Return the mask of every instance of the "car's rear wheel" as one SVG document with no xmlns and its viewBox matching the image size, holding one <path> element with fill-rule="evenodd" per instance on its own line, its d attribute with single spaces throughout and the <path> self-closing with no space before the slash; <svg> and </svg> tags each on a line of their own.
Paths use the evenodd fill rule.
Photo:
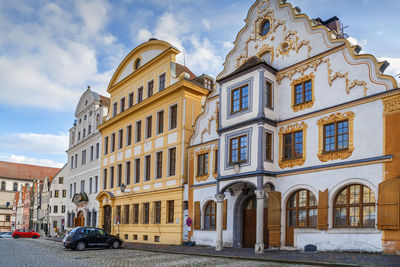
<svg viewBox="0 0 400 267">
<path fill-rule="evenodd" d="M 115 249 L 119 248 L 120 244 L 118 241 L 113 241 L 112 244 L 112 248 Z"/>
<path fill-rule="evenodd" d="M 15 235 L 14 238 L 19 238 L 19 235 Z"/>
<path fill-rule="evenodd" d="M 81 251 L 85 250 L 86 245 L 83 241 L 79 241 L 76 246 L 76 249 L 79 251 Z"/>
</svg>

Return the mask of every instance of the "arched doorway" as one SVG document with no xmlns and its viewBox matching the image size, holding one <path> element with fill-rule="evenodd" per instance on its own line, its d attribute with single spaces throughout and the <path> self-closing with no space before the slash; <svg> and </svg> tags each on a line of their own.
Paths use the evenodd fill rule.
<svg viewBox="0 0 400 267">
<path fill-rule="evenodd" d="M 84 226 L 84 215 L 83 211 L 79 211 L 76 218 L 75 217 L 74 223 L 74 227 Z"/>
<path fill-rule="evenodd" d="M 246 199 L 243 206 L 243 214 L 242 216 L 243 220 L 242 241 L 243 247 L 254 248 L 256 243 L 256 235 L 257 213 L 257 200 L 255 195 L 253 194 Z M 268 231 L 268 213 L 267 204 L 265 201 L 264 206 L 264 216 L 263 239 L 265 248 L 267 248 L 269 243 L 268 236 L 269 238 Z"/>
<path fill-rule="evenodd" d="M 103 224 L 104 230 L 108 233 L 112 232 L 111 231 L 111 217 L 112 209 L 110 205 L 107 205 L 103 207 L 104 217 Z"/>
</svg>

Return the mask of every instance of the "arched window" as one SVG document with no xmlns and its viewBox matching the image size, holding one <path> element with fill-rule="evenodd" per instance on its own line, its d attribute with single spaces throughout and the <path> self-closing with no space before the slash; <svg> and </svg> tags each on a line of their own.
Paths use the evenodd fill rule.
<svg viewBox="0 0 400 267">
<path fill-rule="evenodd" d="M 7 182 L 3 181 L 1 183 L 1 190 L 6 190 L 6 183 Z"/>
<path fill-rule="evenodd" d="M 205 208 L 204 225 L 204 229 L 215 229 L 216 227 L 216 202 L 212 201 L 209 201 L 206 206 Z"/>
<path fill-rule="evenodd" d="M 13 191 L 17 191 L 18 189 L 18 185 L 15 181 L 13 184 Z"/>
<path fill-rule="evenodd" d="M 371 228 L 375 227 L 376 208 L 375 205 L 375 196 L 371 189 L 366 186 L 358 184 L 350 185 L 341 190 L 334 200 L 334 227 L 367 227 Z"/>
<path fill-rule="evenodd" d="M 292 194 L 287 204 L 287 225 L 290 227 L 317 227 L 317 202 L 316 198 L 313 193 L 308 190 L 303 189 L 296 192 Z"/>
</svg>

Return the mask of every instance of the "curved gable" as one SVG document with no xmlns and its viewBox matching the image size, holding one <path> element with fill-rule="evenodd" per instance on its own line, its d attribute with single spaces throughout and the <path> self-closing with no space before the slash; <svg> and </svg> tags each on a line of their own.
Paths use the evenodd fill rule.
<svg viewBox="0 0 400 267">
<path fill-rule="evenodd" d="M 87 106 L 91 105 L 92 102 L 96 101 L 100 101 L 100 97 L 97 93 L 90 90 L 90 88 L 88 88 L 82 95 L 80 98 L 80 99 L 76 108 L 75 114 L 76 118 Z"/>
</svg>

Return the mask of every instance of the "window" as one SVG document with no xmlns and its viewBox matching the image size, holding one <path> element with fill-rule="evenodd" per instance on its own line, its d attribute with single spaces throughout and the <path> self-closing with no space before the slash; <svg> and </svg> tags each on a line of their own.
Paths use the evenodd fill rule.
<svg viewBox="0 0 400 267">
<path fill-rule="evenodd" d="M 53 228 L 57 228 L 57 221 L 55 219 L 53 222 Z"/>
<path fill-rule="evenodd" d="M 177 105 L 174 105 L 170 107 L 170 130 L 173 129 L 175 129 L 177 126 Z"/>
<path fill-rule="evenodd" d="M 96 227 L 97 223 L 97 211 L 92 211 L 92 227 Z"/>
<path fill-rule="evenodd" d="M 10 222 L 10 215 L 6 215 L 6 222 Z"/>
<path fill-rule="evenodd" d="M 94 178 L 89 178 L 89 194 L 93 194 L 92 193 L 93 179 Z"/>
<path fill-rule="evenodd" d="M 95 176 L 95 185 L 94 192 L 97 193 L 98 191 L 98 176 Z"/>
<path fill-rule="evenodd" d="M 138 224 L 139 222 L 139 204 L 133 204 L 133 214 L 134 212 L 133 216 L 134 214 L 133 222 L 134 224 Z"/>
<path fill-rule="evenodd" d="M 267 19 L 265 20 L 261 23 L 261 25 L 259 33 L 261 36 L 265 36 L 269 32 L 271 24 L 269 20 Z"/>
<path fill-rule="evenodd" d="M 122 113 L 125 109 L 125 97 L 123 97 L 120 101 L 120 113 Z"/>
<path fill-rule="evenodd" d="M 90 228 L 91 224 L 91 213 L 89 210 L 86 214 L 86 218 L 87 218 L 86 222 L 86 226 L 89 226 Z M 93 229 L 86 229 L 86 233 L 90 235 L 95 235 L 95 230 Z"/>
<path fill-rule="evenodd" d="M 118 224 L 121 223 L 121 206 L 116 206 L 116 210 L 115 214 L 116 218 L 115 216 L 116 221 Z"/>
<path fill-rule="evenodd" d="M 146 157 L 145 155 L 145 181 L 149 181 L 151 176 L 151 155 L 147 155 Z"/>
<path fill-rule="evenodd" d="M 375 203 L 376 201 L 375 196 L 371 189 L 364 185 L 354 184 L 355 185 L 350 185 L 341 190 L 335 198 L 334 203 L 334 227 L 342 227 L 346 228 L 351 227 L 364 227 L 373 228 L 375 227 L 376 209 Z"/>
<path fill-rule="evenodd" d="M 136 124 L 136 142 L 140 142 L 141 140 L 141 121 L 137 121 Z"/>
<path fill-rule="evenodd" d="M 84 138 L 86 135 L 86 129 L 83 129 L 83 134 L 82 138 Z"/>
<path fill-rule="evenodd" d="M 330 124 L 324 125 L 324 152 L 331 152 L 340 150 L 344 150 L 348 149 L 349 141 L 349 135 L 348 120 L 344 120 L 346 121 L 341 121 L 332 123 Z"/>
<path fill-rule="evenodd" d="M 149 222 L 149 203 L 143 203 L 143 224 L 148 224 Z"/>
<path fill-rule="evenodd" d="M 231 113 L 236 113 L 247 109 L 248 107 L 248 86 L 247 84 L 239 88 L 235 89 L 231 91 Z"/>
<path fill-rule="evenodd" d="M 120 129 L 118 132 L 118 149 L 122 149 L 123 145 L 123 129 Z"/>
<path fill-rule="evenodd" d="M 125 185 L 129 185 L 130 183 L 131 166 L 131 162 L 129 161 L 127 161 L 125 167 L 126 167 L 125 174 L 126 178 L 125 176 Z"/>
<path fill-rule="evenodd" d="M 111 153 L 115 151 L 115 133 L 112 133 L 111 136 Z"/>
<path fill-rule="evenodd" d="M 13 191 L 18 191 L 18 185 L 15 181 L 13 184 Z"/>
<path fill-rule="evenodd" d="M 135 70 L 137 70 L 140 66 L 141 62 L 140 58 L 137 58 L 135 62 Z"/>
<path fill-rule="evenodd" d="M 230 153 L 230 162 L 231 164 L 236 163 L 247 161 L 248 147 L 248 139 L 247 135 L 237 137 L 229 139 Z"/>
<path fill-rule="evenodd" d="M 293 159 L 300 158 L 303 156 L 303 134 L 302 130 L 297 132 L 289 133 L 284 135 L 283 138 L 284 143 L 283 152 L 283 156 L 284 154 L 283 160 L 289 160 Z"/>
<path fill-rule="evenodd" d="M 265 135 L 265 160 L 272 160 L 272 133 L 268 132 L 266 132 Z"/>
<path fill-rule="evenodd" d="M 134 93 L 132 92 L 128 95 L 129 101 L 129 105 L 128 103 L 129 107 L 129 108 L 133 106 L 134 102 Z"/>
<path fill-rule="evenodd" d="M 117 102 L 113 103 L 113 116 L 114 118 L 117 114 Z"/>
<path fill-rule="evenodd" d="M 65 213 L 65 205 L 62 205 L 62 207 L 61 212 L 64 213 Z"/>
<path fill-rule="evenodd" d="M 159 78 L 159 91 L 161 91 L 165 89 L 165 73 L 164 73 L 160 75 Z"/>
<path fill-rule="evenodd" d="M 64 177 L 59 177 L 58 182 L 59 184 L 63 184 Z"/>
<path fill-rule="evenodd" d="M 117 186 L 120 187 L 122 183 L 122 164 L 118 164 L 117 167 Z"/>
<path fill-rule="evenodd" d="M 58 213 L 58 207 L 56 204 L 53 208 L 53 213 Z"/>
<path fill-rule="evenodd" d="M 72 170 L 74 167 L 74 156 L 71 156 L 71 161 L 70 166 Z"/>
<path fill-rule="evenodd" d="M 72 198 L 72 184 L 70 184 L 70 192 L 69 197 Z"/>
<path fill-rule="evenodd" d="M 217 174 L 218 172 L 218 162 L 219 164 L 218 157 L 218 149 L 215 149 L 214 152 L 214 174 Z"/>
<path fill-rule="evenodd" d="M 168 214 L 167 222 L 169 223 L 173 223 L 174 221 L 174 200 L 169 200 L 171 201 L 167 201 L 167 206 L 168 210 L 167 214 Z"/>
<path fill-rule="evenodd" d="M 163 133 L 164 119 L 164 111 L 162 110 L 157 113 L 157 134 L 159 134 Z"/>
<path fill-rule="evenodd" d="M 129 205 L 124 205 L 124 219 L 123 223 L 125 224 L 129 224 Z"/>
<path fill-rule="evenodd" d="M 57 198 L 59 197 L 59 190 L 55 190 L 54 193 L 54 197 Z"/>
<path fill-rule="evenodd" d="M 63 189 L 62 192 L 62 197 L 64 197 L 65 199 L 66 195 L 66 189 Z"/>
<path fill-rule="evenodd" d="M 213 85 L 213 81 L 211 79 L 205 78 L 204 84 L 205 82 L 205 88 L 209 90 L 211 90 Z"/>
<path fill-rule="evenodd" d="M 139 87 L 141 88 L 138 88 L 137 103 L 139 103 L 143 101 L 143 87 Z"/>
<path fill-rule="evenodd" d="M 154 81 L 153 80 L 149 82 L 148 83 L 147 97 L 151 97 L 153 94 Z"/>
<path fill-rule="evenodd" d="M 90 161 L 93 161 L 94 157 L 94 146 L 91 146 L 90 149 Z"/>
<path fill-rule="evenodd" d="M 146 138 L 150 138 L 152 134 L 152 116 L 150 116 L 146 118 Z"/>
<path fill-rule="evenodd" d="M 294 85 L 295 91 L 295 100 L 294 105 L 298 105 L 304 103 L 312 101 L 312 82 L 311 80 L 307 80 L 307 81 L 302 82 Z"/>
<path fill-rule="evenodd" d="M 80 193 L 85 193 L 85 182 L 83 179 L 81 182 Z"/>
<path fill-rule="evenodd" d="M 108 153 L 108 145 L 109 137 L 108 136 L 104 138 L 104 155 L 107 155 Z"/>
<path fill-rule="evenodd" d="M 91 125 L 89 125 L 88 128 L 88 135 L 91 134 Z"/>
<path fill-rule="evenodd" d="M 103 169 L 103 189 L 107 189 L 107 169 Z"/>
<path fill-rule="evenodd" d="M 143 235 L 143 239 L 144 241 L 148 241 L 148 235 Z"/>
<path fill-rule="evenodd" d="M 266 81 L 266 107 L 272 109 L 273 107 L 273 96 L 272 87 L 272 83 L 268 81 Z"/>
<path fill-rule="evenodd" d="M 156 153 L 156 178 L 162 178 L 162 151 Z"/>
<path fill-rule="evenodd" d="M 76 182 L 74 182 L 74 189 L 73 193 L 75 196 L 76 192 Z"/>
<path fill-rule="evenodd" d="M 96 143 L 96 159 L 100 158 L 99 157 L 100 151 L 99 143 Z"/>
<path fill-rule="evenodd" d="M 313 193 L 308 190 L 300 190 L 292 194 L 287 203 L 287 227 L 317 227 L 317 215 L 318 207 L 316 198 Z"/>
<path fill-rule="evenodd" d="M 135 183 L 139 183 L 140 181 L 140 158 L 136 158 L 138 159 L 135 159 Z"/>
<path fill-rule="evenodd" d="M 78 142 L 81 138 L 81 134 L 82 133 L 78 132 Z"/>
<path fill-rule="evenodd" d="M 160 224 L 161 222 L 161 201 L 158 201 L 154 202 L 154 210 L 155 208 L 154 215 L 155 215 L 154 218 L 154 223 L 156 224 Z"/>
<path fill-rule="evenodd" d="M 209 201 L 206 206 L 205 208 L 204 225 L 204 229 L 215 229 L 216 227 L 216 202 L 212 201 Z"/>
<path fill-rule="evenodd" d="M 110 188 L 113 188 L 114 186 L 114 167 L 112 167 L 114 166 L 110 167 Z"/>
<path fill-rule="evenodd" d="M 75 154 L 75 159 L 74 157 L 75 161 L 75 165 L 74 165 L 76 169 L 78 166 L 77 164 L 78 160 L 78 154 Z"/>
<path fill-rule="evenodd" d="M 126 146 L 127 146 L 131 145 L 132 139 L 132 125 L 128 125 L 130 126 L 127 126 L 126 135 Z"/>
<path fill-rule="evenodd" d="M 82 160 L 81 158 L 82 165 L 86 164 L 86 150 L 83 150 L 82 153 Z"/>
<path fill-rule="evenodd" d="M 169 176 L 174 176 L 176 171 L 176 148 L 171 148 L 168 150 L 169 154 Z"/>
<path fill-rule="evenodd" d="M 197 156 L 197 165 L 198 163 L 197 170 L 197 176 L 204 176 L 208 175 L 208 158 L 209 154 L 208 153 L 204 153 Z"/>
</svg>

